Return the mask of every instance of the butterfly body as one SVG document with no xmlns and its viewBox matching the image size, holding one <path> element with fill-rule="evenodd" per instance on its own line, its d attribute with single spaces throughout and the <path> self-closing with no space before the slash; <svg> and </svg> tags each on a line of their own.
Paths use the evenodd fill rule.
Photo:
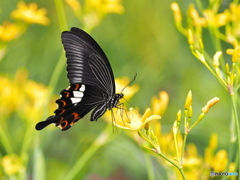
<svg viewBox="0 0 240 180">
<path fill-rule="evenodd" d="M 106 111 L 118 106 L 119 100 L 124 97 L 122 93 L 116 94 L 115 91 L 115 85 L 113 73 L 109 62 L 105 54 L 92 37 L 82 30 L 76 28 L 72 28 L 71 31 L 66 31 L 62 33 L 62 42 L 66 52 L 67 62 L 67 74 L 70 84 L 70 86 L 60 92 L 60 98 L 56 101 L 58 108 L 54 111 L 55 115 L 49 117 L 44 121 L 40 122 L 36 125 L 36 129 L 40 130 L 52 123 L 64 130 L 68 129 L 76 122 L 92 110 L 90 121 L 95 121 L 105 113 Z"/>
</svg>

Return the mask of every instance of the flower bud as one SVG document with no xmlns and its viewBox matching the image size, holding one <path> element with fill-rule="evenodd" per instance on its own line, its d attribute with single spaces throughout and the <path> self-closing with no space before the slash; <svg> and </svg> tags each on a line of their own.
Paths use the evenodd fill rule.
<svg viewBox="0 0 240 180">
<path fill-rule="evenodd" d="M 214 97 L 214 98 L 207 102 L 207 105 L 206 103 L 205 107 L 202 108 L 202 112 L 206 114 L 212 106 L 216 104 L 218 102 L 219 102 L 220 99 L 218 97 Z"/>
<path fill-rule="evenodd" d="M 187 96 L 184 107 L 185 107 L 186 111 L 187 110 L 191 107 L 192 103 L 192 94 L 191 90 L 190 90 Z"/>
</svg>

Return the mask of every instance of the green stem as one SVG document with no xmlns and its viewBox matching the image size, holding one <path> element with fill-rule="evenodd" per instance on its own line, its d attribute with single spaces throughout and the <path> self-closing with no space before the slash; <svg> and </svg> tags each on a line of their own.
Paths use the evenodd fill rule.
<svg viewBox="0 0 240 180">
<path fill-rule="evenodd" d="M 46 102 L 46 106 L 48 106 L 50 100 L 56 86 L 58 82 L 60 75 L 64 68 L 66 63 L 65 59 L 65 55 L 63 51 L 61 54 L 61 55 L 58 60 L 55 67 L 53 72 L 48 83 L 48 88 L 50 89 L 48 98 L 47 98 Z M 55 0 L 55 5 L 58 16 L 58 18 L 60 26 L 61 31 L 66 30 L 67 28 L 67 22 L 65 17 L 66 17 L 64 9 L 64 6 L 62 0 Z M 47 114 L 47 108 L 45 114 Z"/>
<path fill-rule="evenodd" d="M 92 144 L 85 152 L 85 153 L 81 155 L 81 156 L 71 168 L 65 176 L 64 174 L 64 178 L 61 178 L 65 180 L 70 180 L 75 179 L 78 174 L 87 163 L 93 156 L 94 153 L 104 145 L 108 142 L 112 140 L 117 135 L 112 134 L 112 126 L 109 124 L 108 123 L 106 127 L 103 131 L 98 137 Z"/>
<path fill-rule="evenodd" d="M 182 149 L 182 151 L 179 164 L 180 164 L 181 167 L 183 163 L 184 152 L 186 144 L 186 140 L 188 135 L 186 132 L 184 135 L 184 137 Z"/>
<path fill-rule="evenodd" d="M 173 135 L 174 137 L 174 142 L 177 155 L 177 158 L 180 163 L 180 155 L 178 147 L 177 136 L 178 135 L 174 133 Z"/>
<path fill-rule="evenodd" d="M 60 75 L 64 68 L 66 63 L 65 58 L 65 54 L 63 53 L 62 52 L 61 56 L 58 61 L 56 67 L 55 67 L 50 79 L 49 82 L 48 86 L 51 88 L 53 88 L 52 91 L 53 91 L 57 84 L 58 80 L 58 79 L 60 76 Z M 51 92 L 50 94 L 52 94 Z"/>
<path fill-rule="evenodd" d="M 53 72 L 49 82 L 49 87 L 52 88 L 56 87 L 57 81 L 58 83 L 58 78 L 59 78 L 62 71 L 65 66 L 65 57 L 64 53 L 62 53 L 57 63 L 56 67 Z M 55 0 L 55 5 L 57 13 L 60 26 L 61 31 L 62 31 L 66 30 L 68 26 L 67 25 L 66 16 L 63 3 L 62 0 Z"/>
<path fill-rule="evenodd" d="M 199 116 L 196 122 L 189 128 L 187 133 L 189 133 L 204 117 L 205 115 L 206 114 L 202 112 Z"/>
<path fill-rule="evenodd" d="M 231 95 L 232 106 L 233 114 L 234 116 L 232 120 L 234 121 L 233 123 L 235 126 L 233 130 L 234 132 L 236 129 L 237 136 L 238 152 L 238 156 L 236 156 L 237 158 L 240 154 L 240 130 L 238 116 L 237 110 L 237 106 L 238 94 L 236 93 L 233 95 Z M 238 161 L 238 172 L 240 172 L 240 161 Z M 232 135 L 235 136 L 235 133 Z"/>
<path fill-rule="evenodd" d="M 215 71 L 213 71 L 213 70 L 205 60 L 204 62 L 202 62 L 205 66 L 217 79 L 224 88 L 224 89 L 228 91 L 226 82 L 215 73 Z"/>
<path fill-rule="evenodd" d="M 4 124 L 1 124 L 0 131 L 0 136 L 1 144 L 3 145 L 4 149 L 7 153 L 7 154 L 11 154 L 14 153 L 14 148 L 12 146 L 13 144 L 10 138 L 11 138 L 8 134 L 8 133 L 9 132 L 5 131 L 4 126 Z M 2 119 L 1 122 L 4 122 Z"/>
<path fill-rule="evenodd" d="M 60 26 L 60 30 L 63 31 L 67 29 L 68 27 L 67 23 L 66 16 L 64 8 L 63 1 L 61 0 L 54 0 L 56 9 L 59 22 Z"/>
<path fill-rule="evenodd" d="M 148 176 L 148 180 L 155 180 L 154 171 L 153 164 L 152 166 L 151 158 L 148 154 L 144 152 L 144 155 L 146 163 L 147 170 Z"/>
<path fill-rule="evenodd" d="M 183 162 L 184 152 L 186 144 L 186 140 L 188 135 L 189 123 L 190 121 L 188 119 L 188 110 L 185 110 L 184 113 L 185 114 L 184 123 L 185 128 L 184 133 L 184 137 L 183 142 L 181 155 L 179 165 L 182 167 Z"/>
<path fill-rule="evenodd" d="M 204 10 L 202 5 L 201 0 L 196 0 L 196 2 L 201 12 L 203 12 L 203 10 Z"/>
<path fill-rule="evenodd" d="M 212 74 L 212 75 L 216 77 L 221 84 L 225 89 L 226 90 L 228 91 L 226 82 L 218 75 L 208 63 L 208 62 L 212 62 L 212 58 L 206 53 L 208 52 L 203 51 L 205 52 L 200 52 L 196 50 L 191 46 L 190 47 L 191 51 L 194 56 L 202 62 L 205 66 Z M 200 60 L 199 57 L 199 56 L 201 56 L 204 58 Z"/>
<path fill-rule="evenodd" d="M 175 163 L 162 154 L 161 153 L 157 154 L 159 155 L 167 161 L 177 168 L 180 172 L 183 179 L 183 180 L 187 180 L 186 179 L 182 166 L 179 166 Z"/>
</svg>

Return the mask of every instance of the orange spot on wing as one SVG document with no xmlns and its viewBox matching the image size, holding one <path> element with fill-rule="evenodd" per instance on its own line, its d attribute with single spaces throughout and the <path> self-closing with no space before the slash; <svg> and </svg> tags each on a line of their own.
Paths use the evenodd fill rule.
<svg viewBox="0 0 240 180">
<path fill-rule="evenodd" d="M 62 116 L 59 121 L 60 124 L 62 122 L 64 118 Z"/>
<path fill-rule="evenodd" d="M 73 121 L 69 124 L 72 126 L 77 120 L 81 118 L 78 113 L 75 112 L 70 115 L 73 115 Z"/>
<path fill-rule="evenodd" d="M 68 122 L 69 121 L 65 120 L 64 121 L 63 120 L 59 126 L 62 130 L 63 129 L 68 126 Z"/>
<path fill-rule="evenodd" d="M 61 107 L 67 106 L 65 105 L 67 104 L 66 101 L 62 100 L 59 101 L 63 104 L 62 105 Z"/>
<path fill-rule="evenodd" d="M 80 117 L 78 113 L 75 112 L 70 115 L 73 115 L 75 121 L 76 120 L 80 119 Z"/>
<path fill-rule="evenodd" d="M 65 93 L 65 97 L 69 97 L 70 95 L 70 93 L 68 92 L 63 92 Z"/>
<path fill-rule="evenodd" d="M 75 84 L 75 86 L 74 90 L 79 90 L 79 89 L 81 85 L 79 84 Z"/>
</svg>

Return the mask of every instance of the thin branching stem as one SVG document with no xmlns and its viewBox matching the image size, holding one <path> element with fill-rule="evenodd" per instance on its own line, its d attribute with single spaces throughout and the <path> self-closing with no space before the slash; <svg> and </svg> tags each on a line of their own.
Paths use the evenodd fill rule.
<svg viewBox="0 0 240 180">
<path fill-rule="evenodd" d="M 157 154 L 160 156 L 170 163 L 178 169 L 181 174 L 181 175 L 183 179 L 183 180 L 187 180 L 186 179 L 182 166 L 179 166 L 168 158 L 161 153 Z"/>
<path fill-rule="evenodd" d="M 233 111 L 234 113 L 233 112 L 234 117 L 233 118 L 235 122 L 236 127 L 235 128 L 237 135 L 238 151 L 238 155 L 240 155 L 240 131 L 239 122 L 237 110 L 237 104 L 238 96 L 236 92 L 235 94 L 231 96 L 231 99 Z M 237 162 L 239 162 L 238 167 L 238 169 L 239 167 L 238 172 L 240 172 L 240 161 Z M 237 155 L 236 157 L 238 157 Z"/>
</svg>

